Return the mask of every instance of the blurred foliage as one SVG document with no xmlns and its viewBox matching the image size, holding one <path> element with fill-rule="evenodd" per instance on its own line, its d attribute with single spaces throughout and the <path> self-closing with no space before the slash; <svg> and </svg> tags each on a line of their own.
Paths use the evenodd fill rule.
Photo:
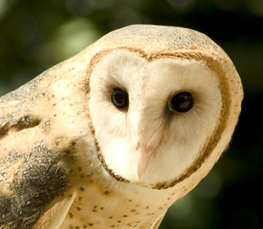
<svg viewBox="0 0 263 229">
<path fill-rule="evenodd" d="M 263 100 L 263 32 L 263 0 L 117 0 L 46 0 L 42 1 L 18 0 L 0 0 L 0 95 L 10 91 L 31 79 L 49 67 L 75 54 L 86 47 L 105 33 L 124 26 L 137 23 L 167 25 L 187 27 L 203 32 L 212 38 L 229 54 L 242 78 L 245 92 L 245 97 L 240 121 L 229 149 L 223 156 L 208 176 L 188 195 L 175 203 L 168 212 L 162 224 L 161 229 L 218 228 L 234 228 L 255 229 L 263 228 L 262 193 L 263 189 L 260 183 L 262 179 L 263 145 L 263 112 L 260 106 Z"/>
</svg>

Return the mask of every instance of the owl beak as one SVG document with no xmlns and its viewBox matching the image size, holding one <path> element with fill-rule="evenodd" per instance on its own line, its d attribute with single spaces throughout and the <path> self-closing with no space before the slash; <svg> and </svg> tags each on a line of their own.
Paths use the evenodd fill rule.
<svg viewBox="0 0 263 229">
<path fill-rule="evenodd" d="M 152 146 L 147 146 L 138 144 L 138 147 L 137 145 L 136 149 L 139 153 L 138 170 L 138 177 L 140 181 L 143 178 L 145 171 L 147 167 L 147 165 L 154 150 L 154 147 Z"/>
</svg>

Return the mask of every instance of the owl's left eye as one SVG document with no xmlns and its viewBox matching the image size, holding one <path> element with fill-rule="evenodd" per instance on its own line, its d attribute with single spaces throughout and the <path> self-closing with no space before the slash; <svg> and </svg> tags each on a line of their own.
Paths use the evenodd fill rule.
<svg viewBox="0 0 263 229">
<path fill-rule="evenodd" d="M 119 109 L 123 109 L 128 107 L 129 103 L 129 97 L 127 92 L 119 88 L 114 88 L 111 96 L 111 100 L 114 106 Z"/>
<path fill-rule="evenodd" d="M 174 95 L 171 99 L 169 103 L 169 109 L 180 113 L 184 113 L 189 111 L 190 110 L 191 110 L 194 105 L 194 100 L 192 94 L 188 92 L 181 92 L 179 93 Z"/>
</svg>

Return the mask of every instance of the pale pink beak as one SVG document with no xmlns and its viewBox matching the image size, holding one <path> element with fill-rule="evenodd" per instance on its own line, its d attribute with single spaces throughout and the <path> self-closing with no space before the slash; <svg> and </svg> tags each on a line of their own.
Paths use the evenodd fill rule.
<svg viewBox="0 0 263 229">
<path fill-rule="evenodd" d="M 136 148 L 137 151 L 139 151 L 138 171 L 138 177 L 140 181 L 144 175 L 145 171 L 147 167 L 147 165 L 154 150 L 154 147 L 152 146 L 147 146 L 139 144 L 138 144 Z"/>
</svg>

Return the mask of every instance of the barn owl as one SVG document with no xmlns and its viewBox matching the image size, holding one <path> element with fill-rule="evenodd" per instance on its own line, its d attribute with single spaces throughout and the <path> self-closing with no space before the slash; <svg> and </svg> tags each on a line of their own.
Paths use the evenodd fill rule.
<svg viewBox="0 0 263 229">
<path fill-rule="evenodd" d="M 0 103 L 0 228 L 7 229 L 59 229 L 71 229 L 90 228 L 94 229 L 117 228 L 126 229 L 130 228 L 151 229 L 158 228 L 168 208 L 177 200 L 184 196 L 198 184 L 200 180 L 206 176 L 229 143 L 240 113 L 243 94 L 240 78 L 233 64 L 225 52 L 204 34 L 185 28 L 148 25 L 132 25 L 109 33 L 75 56 L 51 68 L 26 84 L 2 97 Z"/>
</svg>

